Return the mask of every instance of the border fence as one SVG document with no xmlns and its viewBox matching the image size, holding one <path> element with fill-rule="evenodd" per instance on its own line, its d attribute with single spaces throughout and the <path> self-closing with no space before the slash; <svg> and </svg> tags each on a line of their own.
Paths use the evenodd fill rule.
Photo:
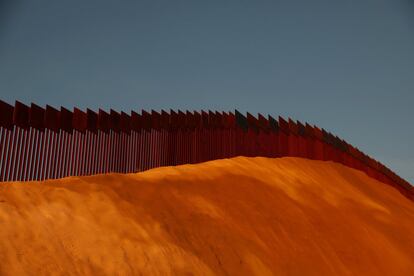
<svg viewBox="0 0 414 276">
<path fill-rule="evenodd" d="M 0 100 L 0 181 L 24 181 L 54 179 L 70 176 L 80 176 L 113 172 L 122 173 L 138 172 L 157 167 L 198 163 L 211 160 L 239 156 L 283 157 L 287 156 L 337 162 L 347 166 L 364 172 L 371 177 L 396 188 L 407 197 L 414 200 L 414 189 L 411 185 L 388 168 L 338 137 L 321 128 L 289 119 L 266 117 L 260 114 L 256 117 L 249 113 L 244 115 L 239 112 L 185 111 L 155 111 L 138 113 L 133 111 L 129 114 L 112 110 L 108 112 L 101 109 L 97 112 L 89 109 L 83 111 L 77 108 L 71 111 L 63 107 L 58 110 L 48 105 L 44 108 L 32 103 L 30 107 L 16 100 L 14 106 Z"/>
</svg>

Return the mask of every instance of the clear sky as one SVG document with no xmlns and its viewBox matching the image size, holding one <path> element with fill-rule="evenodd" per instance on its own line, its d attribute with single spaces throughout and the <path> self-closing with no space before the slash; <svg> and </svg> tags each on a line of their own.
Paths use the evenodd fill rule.
<svg viewBox="0 0 414 276">
<path fill-rule="evenodd" d="M 320 126 L 338 135 L 388 166 L 414 184 L 414 2 L 409 0 L 340 0 L 232 1 L 210 1 L 57 0 L 0 0 L 0 98 L 11 103 L 16 100 L 68 107 L 112 108 L 124 111 L 146 109 L 204 109 L 249 111 L 289 117 Z"/>
</svg>

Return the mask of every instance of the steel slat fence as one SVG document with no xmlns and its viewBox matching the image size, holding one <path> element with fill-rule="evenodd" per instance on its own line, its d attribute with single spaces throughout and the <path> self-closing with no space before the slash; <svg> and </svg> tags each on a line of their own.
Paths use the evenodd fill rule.
<svg viewBox="0 0 414 276">
<path fill-rule="evenodd" d="M 0 181 L 24 181 L 53 179 L 71 176 L 89 175 L 114 172 L 119 173 L 127 173 L 143 171 L 156 167 L 198 163 L 211 160 L 239 156 L 249 156 L 278 157 L 289 156 L 337 162 L 362 171 L 382 182 L 392 185 L 409 198 L 414 199 L 414 191 L 411 185 L 388 168 L 338 137 L 323 129 L 289 119 L 266 117 L 260 114 L 256 117 L 249 113 L 244 115 L 239 112 L 209 112 L 155 111 L 138 113 L 133 111 L 129 114 L 112 110 L 108 113 L 102 110 L 98 112 L 88 109 L 84 112 L 76 107 L 72 112 L 64 108 L 57 110 L 50 106 L 43 108 L 33 104 L 29 107 L 18 101 L 12 106 L 0 100 Z"/>
</svg>

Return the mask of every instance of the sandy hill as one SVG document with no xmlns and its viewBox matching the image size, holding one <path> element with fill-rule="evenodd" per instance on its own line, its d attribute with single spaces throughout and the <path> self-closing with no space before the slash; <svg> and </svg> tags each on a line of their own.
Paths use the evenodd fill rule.
<svg viewBox="0 0 414 276">
<path fill-rule="evenodd" d="M 86 274 L 92 275 L 183 274 L 207 275 L 211 274 L 234 275 L 414 275 L 414 204 L 393 188 L 371 178 L 360 172 L 335 163 L 293 158 L 270 159 L 238 157 L 199 164 L 160 168 L 137 174 L 116 174 L 69 178 L 42 182 L 17 183 L 1 183 L 0 188 L 0 275 L 63 275 Z"/>
</svg>

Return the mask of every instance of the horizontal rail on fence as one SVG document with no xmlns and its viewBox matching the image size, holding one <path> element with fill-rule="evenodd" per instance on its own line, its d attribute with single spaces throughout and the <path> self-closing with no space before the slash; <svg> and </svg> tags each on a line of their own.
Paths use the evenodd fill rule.
<svg viewBox="0 0 414 276">
<path fill-rule="evenodd" d="M 75 107 L 72 112 L 62 106 L 59 110 L 48 105 L 44 108 L 32 103 L 29 107 L 17 100 L 14 106 L 0 100 L 0 181 L 17 181 L 40 180 L 111 172 L 126 173 L 142 171 L 157 167 L 201 162 L 215 159 L 239 156 L 257 156 L 272 157 L 295 156 L 317 160 L 334 161 L 359 170 L 380 181 L 393 186 L 409 198 L 414 199 L 414 189 L 410 184 L 378 161 L 368 156 L 355 147 L 324 129 L 290 119 L 266 117 L 261 114 L 255 116 L 249 113 L 243 114 L 237 110 L 233 112 L 193 111 L 146 111 L 125 113 L 112 110 L 108 112 L 100 109 L 96 112 L 90 109 L 83 111 Z"/>
</svg>

